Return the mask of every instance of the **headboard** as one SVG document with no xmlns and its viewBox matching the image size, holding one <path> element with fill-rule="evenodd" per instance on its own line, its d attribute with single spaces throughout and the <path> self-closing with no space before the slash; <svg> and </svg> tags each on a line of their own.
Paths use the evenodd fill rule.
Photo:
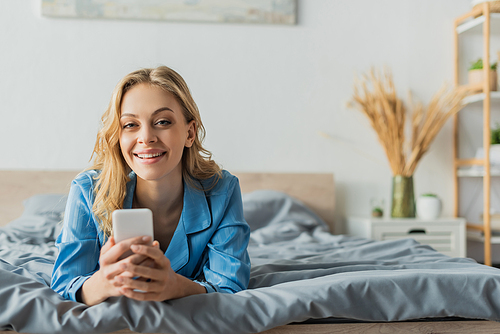
<svg viewBox="0 0 500 334">
<path fill-rule="evenodd" d="M 332 232 L 334 229 L 334 208 L 335 198 L 333 174 L 295 173 L 257 173 L 231 172 L 239 178 L 241 188 L 243 193 L 261 189 L 268 189 L 282 191 L 302 201 L 327 222 Z M 0 226 L 4 225 L 21 215 L 23 208 L 23 200 L 36 194 L 47 193 L 67 193 L 73 178 L 77 175 L 78 171 L 5 171 L 0 171 Z"/>
</svg>

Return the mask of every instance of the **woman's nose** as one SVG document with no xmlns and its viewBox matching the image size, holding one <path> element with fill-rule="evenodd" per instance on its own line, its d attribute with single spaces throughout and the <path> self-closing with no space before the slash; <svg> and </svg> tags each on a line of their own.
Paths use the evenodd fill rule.
<svg viewBox="0 0 500 334">
<path fill-rule="evenodd" d="M 155 133 L 154 130 L 148 127 L 143 127 L 140 132 L 139 135 L 138 142 L 144 144 L 148 144 L 153 143 L 157 141 L 157 138 Z"/>
</svg>

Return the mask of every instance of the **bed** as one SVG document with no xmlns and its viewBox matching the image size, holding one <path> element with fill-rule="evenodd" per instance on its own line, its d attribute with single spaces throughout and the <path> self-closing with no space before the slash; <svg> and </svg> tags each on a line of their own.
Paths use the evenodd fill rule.
<svg viewBox="0 0 500 334">
<path fill-rule="evenodd" d="M 494 333 L 500 331 L 500 270 L 478 264 L 469 259 L 450 258 L 410 239 L 378 242 L 366 239 L 334 234 L 334 183 L 332 174 L 233 173 L 239 177 L 243 195 L 245 216 L 252 230 L 249 252 L 253 263 L 249 289 L 234 295 L 212 294 L 193 296 L 163 303 L 134 301 L 124 298 L 114 298 L 93 307 L 64 300 L 47 286 L 56 252 L 53 242 L 59 230 L 67 191 L 76 171 L 0 171 L 0 304 L 0 333 L 24 332 L 33 333 L 128 333 L 135 332 L 172 333 L 326 333 L 389 332 Z"/>
</svg>

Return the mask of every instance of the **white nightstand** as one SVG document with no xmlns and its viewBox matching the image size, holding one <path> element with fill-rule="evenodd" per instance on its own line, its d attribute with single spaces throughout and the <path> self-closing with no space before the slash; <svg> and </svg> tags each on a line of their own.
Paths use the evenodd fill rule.
<svg viewBox="0 0 500 334">
<path fill-rule="evenodd" d="M 446 255 L 454 257 L 466 257 L 466 222 L 464 218 L 440 218 L 433 220 L 424 220 L 416 218 L 365 218 L 351 217 L 347 219 L 347 235 L 359 236 L 377 240 L 391 240 L 405 238 L 412 238 L 420 243 L 429 245 L 438 251 Z"/>
</svg>

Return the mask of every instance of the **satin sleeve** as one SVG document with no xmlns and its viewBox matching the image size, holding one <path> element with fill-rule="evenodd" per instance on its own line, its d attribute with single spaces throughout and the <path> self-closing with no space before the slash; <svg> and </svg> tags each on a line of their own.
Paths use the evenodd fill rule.
<svg viewBox="0 0 500 334">
<path fill-rule="evenodd" d="M 86 280 L 99 269 L 99 258 L 101 245 L 98 227 L 94 219 L 92 211 L 92 178 L 87 175 L 83 175 L 73 181 L 70 190 L 64 215 L 63 227 L 60 234 L 56 240 L 56 245 L 59 251 L 53 270 L 52 275 L 51 288 L 66 299 L 77 301 L 76 294 Z"/>
<path fill-rule="evenodd" d="M 232 185 L 229 188 L 229 195 L 226 199 L 225 208 L 220 224 L 207 245 L 208 249 L 208 260 L 203 269 L 204 276 L 206 283 L 204 281 L 207 292 L 235 293 L 247 289 L 249 282 L 251 265 L 247 249 L 250 235 L 250 228 L 244 218 L 241 192 L 238 179 L 234 177 L 231 181 Z"/>
</svg>

